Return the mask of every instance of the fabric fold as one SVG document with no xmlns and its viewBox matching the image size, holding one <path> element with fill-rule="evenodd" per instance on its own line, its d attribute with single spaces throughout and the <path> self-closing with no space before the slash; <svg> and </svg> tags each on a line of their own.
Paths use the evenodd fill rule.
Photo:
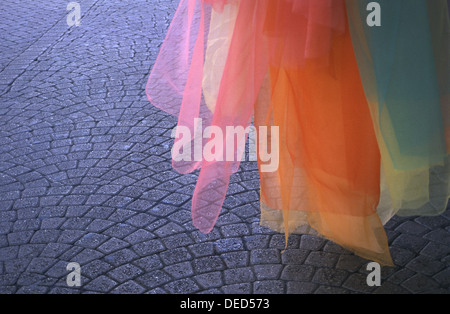
<svg viewBox="0 0 450 314">
<path fill-rule="evenodd" d="M 443 0 L 379 1 L 383 15 L 381 27 L 370 27 L 364 23 L 368 1 L 346 0 L 355 53 L 377 136 L 382 157 L 383 173 L 385 187 L 383 198 L 386 202 L 378 210 L 380 217 L 386 222 L 395 214 L 404 216 L 441 214 L 447 207 L 450 194 L 449 134 L 450 104 L 449 62 L 450 50 L 449 21 L 447 11 L 447 2 Z"/>
<path fill-rule="evenodd" d="M 443 0 L 378 0 L 382 10 L 382 27 L 370 26 L 366 23 L 368 0 L 181 0 L 146 86 L 147 97 L 155 106 L 178 118 L 172 152 L 173 166 L 180 174 L 200 170 L 192 201 L 193 225 L 205 234 L 213 229 L 220 214 L 232 173 L 238 171 L 241 160 L 245 160 L 245 145 L 251 131 L 255 129 L 257 158 L 260 180 L 261 224 L 286 235 L 286 242 L 291 233 L 309 233 L 324 237 L 365 258 L 386 265 L 393 265 L 384 225 L 395 215 L 438 215 L 446 209 L 450 195 L 450 135 L 449 22 L 447 1 Z M 277 159 L 276 167 L 267 167 L 267 161 L 272 157 Z"/>
</svg>

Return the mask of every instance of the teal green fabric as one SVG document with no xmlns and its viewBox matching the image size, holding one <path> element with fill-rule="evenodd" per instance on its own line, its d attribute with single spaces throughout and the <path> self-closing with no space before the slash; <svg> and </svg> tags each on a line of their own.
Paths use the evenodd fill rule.
<svg viewBox="0 0 450 314">
<path fill-rule="evenodd" d="M 373 64 L 375 74 L 380 118 L 380 128 L 391 156 L 395 168 L 401 170 L 414 169 L 442 163 L 446 155 L 446 147 L 445 143 L 440 94 L 438 85 L 429 18 L 429 7 L 426 0 L 378 0 L 381 7 L 381 27 L 375 26 L 371 27 L 364 23 L 364 30 L 367 40 Z M 361 17 L 368 16 L 367 5 L 372 1 L 362 0 L 358 2 Z M 394 133 L 388 131 L 384 125 L 386 115 L 381 115 L 385 109 L 394 129 Z M 432 0 L 446 4 L 445 0 Z"/>
</svg>

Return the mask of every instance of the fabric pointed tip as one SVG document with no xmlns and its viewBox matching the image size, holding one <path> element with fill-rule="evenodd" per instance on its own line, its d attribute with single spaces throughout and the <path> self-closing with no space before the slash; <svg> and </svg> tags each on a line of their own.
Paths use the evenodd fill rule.
<svg viewBox="0 0 450 314">
<path fill-rule="evenodd" d="M 194 227 L 202 233 L 206 235 L 207 235 L 212 232 L 213 229 L 215 224 L 213 223 L 207 222 L 203 219 L 195 219 L 194 217 L 193 222 Z"/>
<path fill-rule="evenodd" d="M 391 259 L 393 258 L 385 258 L 387 259 L 383 259 L 378 262 L 381 266 L 385 267 L 389 267 L 393 268 L 396 267 L 396 266 L 393 260 Z"/>
<path fill-rule="evenodd" d="M 368 255 L 360 252 L 353 252 L 357 255 L 365 259 L 369 262 L 374 262 L 378 263 L 381 267 L 388 267 L 395 268 L 396 266 L 392 258 L 390 253 L 382 254 L 375 256 L 371 255 L 373 254 Z"/>
</svg>

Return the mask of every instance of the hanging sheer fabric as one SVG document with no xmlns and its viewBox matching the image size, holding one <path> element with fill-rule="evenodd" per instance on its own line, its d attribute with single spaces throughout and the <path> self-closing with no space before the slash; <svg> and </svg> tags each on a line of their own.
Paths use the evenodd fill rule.
<svg viewBox="0 0 450 314">
<path fill-rule="evenodd" d="M 378 1 L 382 8 L 382 27 L 369 27 L 364 18 L 367 14 L 367 6 L 370 1 L 346 0 L 353 41 L 362 79 L 372 116 L 382 157 L 383 173 L 382 201 L 378 209 L 381 218 L 385 223 L 395 214 L 404 216 L 441 214 L 447 207 L 450 194 L 450 58 L 450 33 L 447 2 L 443 0 L 414 0 Z"/>
<path fill-rule="evenodd" d="M 256 124 L 272 124 L 280 127 L 280 168 L 274 173 L 261 173 L 261 193 L 262 221 L 273 229 L 287 234 L 311 227 L 321 235 L 366 258 L 388 265 L 392 264 L 386 235 L 376 211 L 380 195 L 380 156 L 369 110 L 360 78 L 348 26 L 344 1 L 269 1 L 264 32 L 269 43 L 270 61 L 269 68 L 270 90 L 270 101 L 266 106 L 256 106 Z"/>
<path fill-rule="evenodd" d="M 261 29 L 263 25 L 266 1 L 208 1 L 182 0 L 180 3 L 151 74 L 146 88 L 149 99 L 154 105 L 179 118 L 173 150 L 173 167 L 182 174 L 201 168 L 192 203 L 193 224 L 204 233 L 210 232 L 214 226 L 221 209 L 229 183 L 230 175 L 238 169 L 252 116 L 256 99 L 267 70 L 268 59 Z"/>
<path fill-rule="evenodd" d="M 182 174 L 201 169 L 192 200 L 192 216 L 194 225 L 205 234 L 211 231 L 220 213 L 232 173 L 238 170 L 247 137 L 252 127 L 256 130 L 257 155 L 261 182 L 261 224 L 288 236 L 296 232 L 317 234 L 333 241 L 367 259 L 386 265 L 393 265 L 383 224 L 396 214 L 438 214 L 445 209 L 449 196 L 449 152 L 448 19 L 446 2 L 439 0 L 382 0 L 384 26 L 378 31 L 366 27 L 367 2 L 352 0 L 181 0 L 146 86 L 147 97 L 154 105 L 178 118 L 172 155 L 174 168 Z M 407 31 L 409 23 L 420 17 L 419 23 L 413 26 L 418 33 Z M 269 157 L 277 159 L 276 167 L 266 167 Z M 419 84 L 416 74 L 427 78 L 426 84 Z M 405 60 L 399 57 L 408 51 L 409 55 Z M 419 53 L 411 52 L 412 47 L 420 49 Z"/>
</svg>

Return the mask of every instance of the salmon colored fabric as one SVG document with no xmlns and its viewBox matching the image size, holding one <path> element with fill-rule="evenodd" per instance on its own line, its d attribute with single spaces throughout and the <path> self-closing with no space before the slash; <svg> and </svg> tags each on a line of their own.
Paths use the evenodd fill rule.
<svg viewBox="0 0 450 314">
<path fill-rule="evenodd" d="M 269 77 L 270 83 L 270 104 L 256 107 L 256 125 L 280 125 L 280 166 L 277 175 L 261 173 L 261 201 L 267 211 L 283 210 L 283 225 L 278 228 L 288 234 L 307 223 L 320 234 L 369 259 L 391 265 L 386 235 L 376 211 L 380 195 L 380 156 L 369 110 L 360 78 L 347 22 L 344 1 L 303 1 L 301 9 L 295 10 L 291 1 L 269 1 L 264 32 L 269 43 L 270 59 Z M 270 220 L 268 212 L 264 218 Z M 274 198 L 273 191 L 279 192 Z M 269 226 L 274 226 L 273 222 L 269 222 Z"/>
<path fill-rule="evenodd" d="M 206 234 L 213 229 L 222 209 L 231 174 L 239 169 L 249 131 L 253 126 L 256 131 L 257 154 L 261 185 L 261 224 L 288 236 L 293 233 L 312 233 L 329 239 L 365 258 L 386 265 L 393 265 L 383 224 L 396 214 L 438 214 L 449 199 L 448 155 L 450 150 L 449 129 L 450 123 L 448 65 L 448 26 L 447 3 L 442 0 L 381 1 L 387 22 L 383 29 L 366 28 L 367 0 L 181 0 L 146 86 L 147 97 L 156 106 L 176 117 L 178 121 L 172 154 L 174 168 L 182 174 L 200 170 L 192 201 L 193 225 Z M 268 158 L 277 157 L 277 167 L 268 171 L 266 167 Z M 419 85 L 416 75 L 421 73 L 431 80 Z M 424 206 L 439 204 L 439 210 L 424 210 Z M 416 32 L 407 33 L 407 27 L 414 22 Z M 419 47 L 421 54 L 412 52 L 411 47 Z"/>
</svg>

